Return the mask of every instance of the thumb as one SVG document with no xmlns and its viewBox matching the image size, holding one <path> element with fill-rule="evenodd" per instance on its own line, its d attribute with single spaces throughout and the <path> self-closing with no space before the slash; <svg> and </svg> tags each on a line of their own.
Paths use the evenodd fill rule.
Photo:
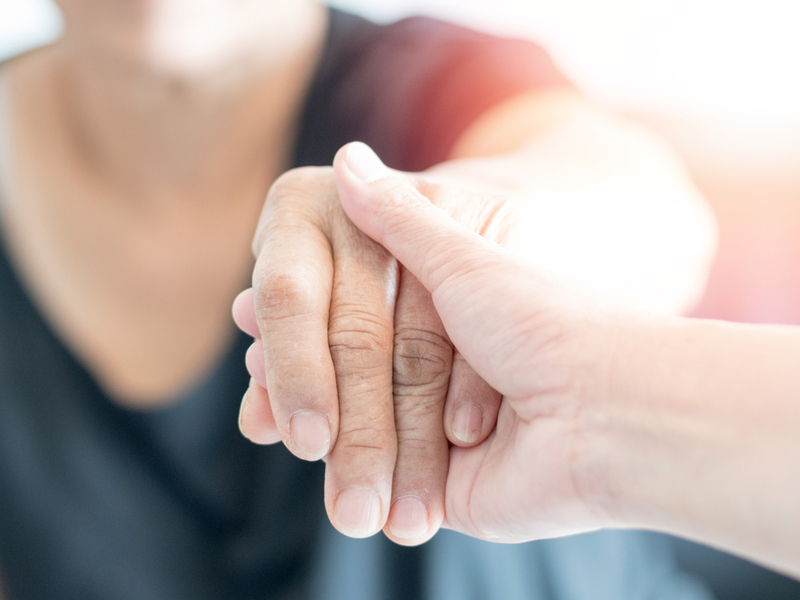
<svg viewBox="0 0 800 600">
<path fill-rule="evenodd" d="M 436 297 L 446 290 L 449 296 L 456 291 L 453 287 L 463 286 L 468 281 L 460 276 L 466 272 L 480 272 L 486 262 L 496 265 L 500 256 L 506 254 L 500 247 L 461 225 L 436 206 L 416 188 L 406 175 L 388 168 L 366 144 L 355 142 L 345 146 L 338 152 L 334 161 L 337 188 L 344 210 L 357 227 L 389 251 Z"/>
<path fill-rule="evenodd" d="M 498 391 L 505 393 L 516 391 L 514 366 L 523 356 L 508 357 L 508 332 L 519 332 L 528 312 L 525 286 L 519 286 L 522 267 L 502 248 L 459 224 L 420 193 L 406 175 L 387 168 L 368 146 L 353 142 L 341 149 L 333 162 L 341 204 L 355 225 L 395 256 L 431 293 L 434 304 L 451 340 L 477 372 Z"/>
</svg>

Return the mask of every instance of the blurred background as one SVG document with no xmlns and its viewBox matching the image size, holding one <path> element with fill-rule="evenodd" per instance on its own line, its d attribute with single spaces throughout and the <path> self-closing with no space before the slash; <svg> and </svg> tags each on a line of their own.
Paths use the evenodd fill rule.
<svg viewBox="0 0 800 600">
<path fill-rule="evenodd" d="M 410 14 L 429 14 L 495 33 L 533 38 L 546 46 L 565 72 L 591 98 L 657 129 L 680 153 L 717 214 L 721 230 L 720 249 L 706 294 L 695 315 L 739 321 L 800 324 L 800 34 L 800 0 L 431 0 L 340 0 L 331 4 L 384 22 Z M 681 562 L 704 577 L 722 600 L 765 598 L 775 600 L 800 598 L 800 584 L 731 557 L 685 542 L 675 541 Z M 0 60 L 57 38 L 61 25 L 59 14 L 47 0 L 0 0 Z"/>
</svg>

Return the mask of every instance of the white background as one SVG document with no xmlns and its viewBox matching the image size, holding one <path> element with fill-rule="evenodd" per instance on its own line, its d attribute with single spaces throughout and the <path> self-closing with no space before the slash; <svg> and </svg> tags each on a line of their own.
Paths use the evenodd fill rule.
<svg viewBox="0 0 800 600">
<path fill-rule="evenodd" d="M 591 96 L 617 106 L 640 110 L 682 114 L 723 116 L 764 126 L 800 122 L 800 0 L 334 0 L 334 4 L 384 21 L 413 13 L 433 14 L 495 32 L 532 37 L 544 43 L 569 75 Z M 0 0 L 0 58 L 55 37 L 59 28 L 59 17 L 48 0 Z"/>
</svg>

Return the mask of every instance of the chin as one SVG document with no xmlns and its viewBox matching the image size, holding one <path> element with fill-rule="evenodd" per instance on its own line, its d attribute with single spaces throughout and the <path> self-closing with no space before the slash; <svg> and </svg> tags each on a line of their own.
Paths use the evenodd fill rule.
<svg viewBox="0 0 800 600">
<path fill-rule="evenodd" d="M 254 41 L 282 37 L 270 31 L 270 24 L 284 23 L 286 15 L 293 14 L 302 3 L 270 0 L 57 0 L 65 18 L 67 35 L 83 46 L 89 46 L 95 53 L 108 58 L 121 59 L 131 67 L 170 77 L 194 77 L 235 63 Z"/>
</svg>

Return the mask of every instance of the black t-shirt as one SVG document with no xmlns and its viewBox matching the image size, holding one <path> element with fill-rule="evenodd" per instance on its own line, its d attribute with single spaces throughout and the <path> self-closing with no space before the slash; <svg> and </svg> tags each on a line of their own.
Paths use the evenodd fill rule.
<svg viewBox="0 0 800 600">
<path fill-rule="evenodd" d="M 406 550 L 382 540 L 333 542 L 322 501 L 322 466 L 294 460 L 282 446 L 262 447 L 246 442 L 237 429 L 238 404 L 248 383 L 243 357 L 250 340 L 242 334 L 216 370 L 165 409 L 132 412 L 115 405 L 54 333 L 31 302 L 0 247 L 0 579 L 9 599 L 153 600 L 334 597 L 335 584 L 350 598 L 362 593 L 369 598 L 420 598 L 430 587 L 424 567 L 431 546 Z M 295 166 L 330 164 L 338 147 L 357 138 L 371 144 L 391 167 L 416 171 L 443 160 L 464 128 L 489 107 L 517 93 L 547 86 L 568 85 L 542 50 L 529 42 L 499 39 L 433 20 L 418 17 L 384 27 L 332 10 L 327 45 L 305 105 L 295 156 Z M 558 584 L 531 584 L 535 594 L 549 598 Z M 355 562 L 362 569 L 352 583 L 342 583 L 346 570 Z M 610 578 L 607 589 L 626 590 L 626 577 Z M 359 547 L 373 549 L 348 563 Z M 609 570 L 623 572 L 619 557 Z M 529 572 L 539 560 L 530 558 Z"/>
<path fill-rule="evenodd" d="M 451 148 L 466 127 L 492 106 L 519 93 L 544 88 L 571 86 L 542 48 L 528 41 L 498 38 L 427 18 L 412 18 L 387 26 L 379 27 L 355 16 L 333 11 L 327 48 L 306 104 L 296 158 L 296 165 L 329 165 L 337 149 L 349 141 L 359 140 L 370 144 L 389 166 L 408 171 L 419 171 L 445 160 Z"/>
</svg>

